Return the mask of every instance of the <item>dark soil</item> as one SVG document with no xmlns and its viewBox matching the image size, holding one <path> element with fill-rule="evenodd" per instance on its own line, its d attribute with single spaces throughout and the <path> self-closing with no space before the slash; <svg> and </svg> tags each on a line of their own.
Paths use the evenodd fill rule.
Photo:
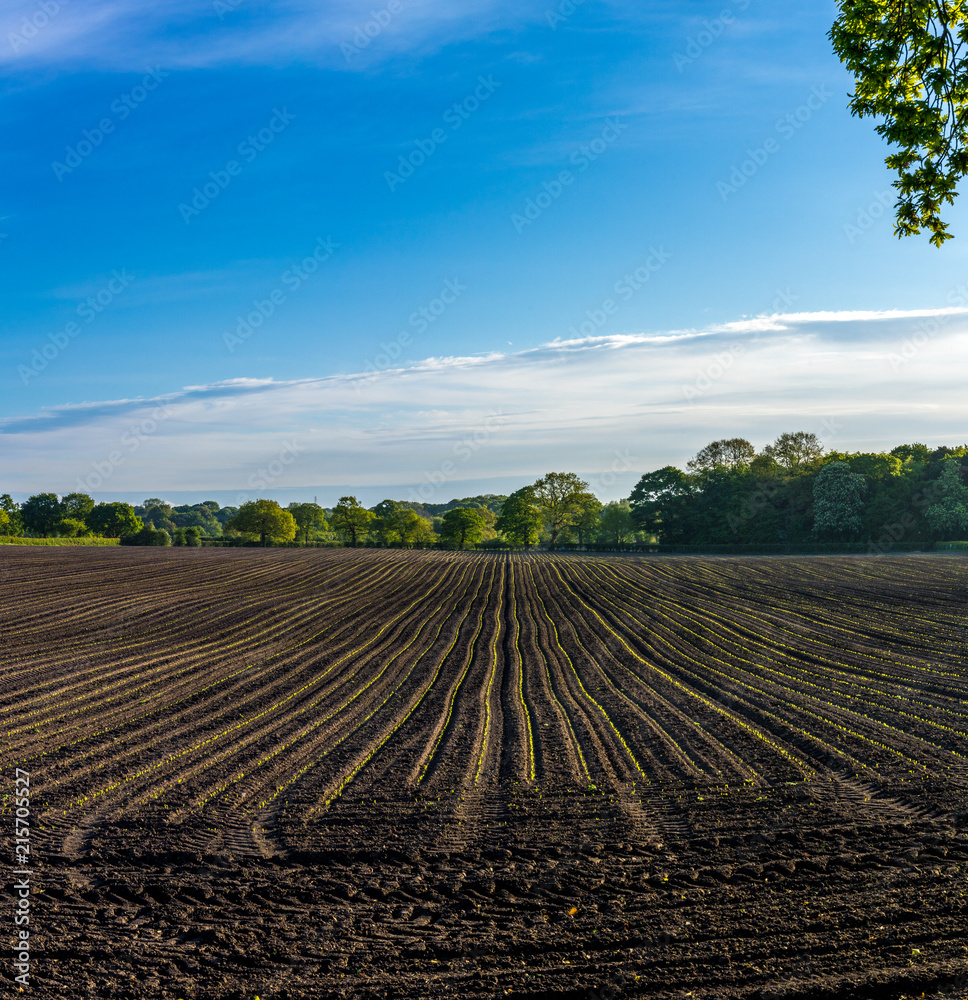
<svg viewBox="0 0 968 1000">
<path fill-rule="evenodd" d="M 955 557 L 761 559 L 518 557 L 384 551 L 44 550 L 0 551 L 0 736 L 7 795 L 14 792 L 15 767 L 30 771 L 31 971 L 22 995 L 37 998 L 492 998 L 853 998 L 968 997 L 968 561 Z M 12 801 L 7 802 L 8 884 L 14 882 Z M 17 996 L 11 957 L 1 970 Z M 11 894 L 8 939 L 15 940 Z"/>
</svg>

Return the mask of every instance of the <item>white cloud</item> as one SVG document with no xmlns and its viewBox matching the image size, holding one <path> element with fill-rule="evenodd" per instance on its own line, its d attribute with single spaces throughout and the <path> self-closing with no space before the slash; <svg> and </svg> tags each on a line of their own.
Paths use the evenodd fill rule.
<svg viewBox="0 0 968 1000">
<path fill-rule="evenodd" d="M 543 17 L 544 6 L 532 1 L 513 4 L 507 0 L 463 0 L 459 5 L 439 0 L 287 0 L 168 0 L 160 5 L 126 0 L 49 0 L 44 9 L 39 0 L 7 0 L 0 15 L 0 64 L 82 66 L 124 70 L 143 70 L 147 61 L 169 68 L 205 67 L 239 63 L 268 65 L 303 60 L 343 69 L 363 69 L 374 62 L 404 52 L 416 57 L 446 44 Z"/>
<path fill-rule="evenodd" d="M 668 463 L 681 464 L 711 439 L 741 434 L 761 446 L 785 430 L 815 430 L 828 446 L 842 450 L 890 447 L 904 441 L 959 444 L 968 426 L 968 403 L 961 374 L 968 363 L 967 310 L 936 309 L 904 312 L 788 314 L 700 330 L 558 342 L 525 352 L 427 359 L 380 373 L 316 377 L 282 382 L 266 378 L 242 378 L 179 390 L 165 400 L 118 400 L 63 407 L 0 422 L 0 434 L 11 474 L 4 490 L 243 490 L 261 492 L 300 486 L 396 484 L 402 496 L 422 485 L 434 499 L 461 492 L 457 483 L 519 476 L 522 484 L 553 468 L 572 469 L 590 477 L 610 469 L 617 454 L 630 456 L 632 476 Z M 846 340 L 834 335 L 849 323 L 854 335 Z M 627 477 L 611 493 L 620 496 L 631 484 Z"/>
</svg>

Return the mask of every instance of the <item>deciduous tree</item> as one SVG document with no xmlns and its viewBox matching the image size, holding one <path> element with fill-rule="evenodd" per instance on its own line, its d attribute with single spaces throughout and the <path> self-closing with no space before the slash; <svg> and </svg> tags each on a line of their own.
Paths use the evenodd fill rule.
<svg viewBox="0 0 968 1000">
<path fill-rule="evenodd" d="M 375 518 L 374 513 L 361 505 L 355 496 L 345 496 L 340 498 L 330 517 L 330 524 L 333 529 L 343 534 L 345 538 L 350 539 L 352 547 L 356 547 L 360 536 L 368 532 Z"/>
<path fill-rule="evenodd" d="M 917 463 L 923 463 L 928 461 L 930 457 L 931 451 L 927 446 L 921 443 L 899 445 L 891 450 L 890 454 L 898 458 L 903 462 L 911 461 Z"/>
<path fill-rule="evenodd" d="M 404 508 L 397 516 L 395 526 L 401 543 L 409 547 L 416 545 L 425 545 L 435 543 L 436 535 L 431 522 L 411 509 Z"/>
<path fill-rule="evenodd" d="M 200 504 L 198 505 L 186 505 L 175 508 L 169 519 L 176 527 L 186 529 L 190 527 L 194 527 L 205 533 L 214 536 L 221 534 L 221 525 L 208 505 Z"/>
<path fill-rule="evenodd" d="M 22 528 L 19 513 L 19 506 L 9 494 L 2 494 L 0 498 L 0 535 L 16 535 Z"/>
<path fill-rule="evenodd" d="M 247 534 L 257 535 L 264 548 L 268 539 L 283 541 L 291 541 L 296 537 L 297 526 L 292 514 L 287 510 L 283 510 L 276 501 L 265 499 L 256 499 L 242 504 L 237 512 L 227 523 L 226 527 Z"/>
<path fill-rule="evenodd" d="M 95 502 L 93 498 L 86 494 L 76 492 L 65 495 L 61 500 L 64 517 L 86 522 L 87 517 L 94 508 Z"/>
<path fill-rule="evenodd" d="M 56 532 L 56 524 L 64 517 L 63 507 L 57 494 L 48 492 L 31 496 L 20 506 L 20 518 L 26 530 L 37 533 L 45 538 Z"/>
<path fill-rule="evenodd" d="M 55 529 L 58 536 L 71 538 L 82 537 L 90 534 L 90 530 L 84 521 L 74 518 L 62 518 L 57 524 Z"/>
<path fill-rule="evenodd" d="M 140 514 L 145 524 L 152 525 L 160 530 L 164 530 L 171 533 L 179 526 L 173 519 L 175 515 L 175 509 L 166 501 L 156 497 L 146 499 L 140 510 L 135 512 Z"/>
<path fill-rule="evenodd" d="M 854 116 L 881 118 L 876 130 L 894 149 L 885 161 L 898 175 L 893 184 L 897 191 L 895 234 L 899 237 L 919 233 L 923 227 L 931 232 L 930 243 L 940 247 L 951 235 L 940 215 L 943 206 L 953 204 L 958 181 L 968 172 L 968 8 L 962 0 L 839 0 L 840 15 L 829 33 L 836 53 L 855 76 L 856 86 L 849 105 Z"/>
<path fill-rule="evenodd" d="M 474 545 L 481 540 L 486 526 L 486 521 L 479 509 L 473 508 L 454 508 L 444 513 L 442 521 L 442 536 L 449 544 L 453 544 L 462 549 L 469 543 Z"/>
<path fill-rule="evenodd" d="M 294 503 L 289 504 L 288 509 L 296 523 L 298 532 L 302 535 L 304 544 L 308 544 L 310 533 L 326 530 L 327 526 L 324 509 L 315 502 Z"/>
<path fill-rule="evenodd" d="M 942 461 L 942 472 L 936 484 L 934 493 L 935 501 L 925 512 L 925 517 L 931 529 L 942 539 L 956 539 L 968 537 L 968 490 L 961 480 L 963 469 L 956 458 L 948 458 Z"/>
<path fill-rule="evenodd" d="M 764 448 L 764 455 L 781 467 L 789 471 L 795 471 L 819 461 L 823 454 L 823 448 L 815 433 L 800 431 L 781 434 L 774 443 Z"/>
<path fill-rule="evenodd" d="M 588 483 L 584 481 L 575 473 L 551 472 L 535 482 L 532 487 L 533 502 L 541 513 L 545 524 L 549 532 L 549 543 L 551 550 L 555 549 L 560 535 L 572 523 L 579 508 L 592 497 L 588 490 Z"/>
<path fill-rule="evenodd" d="M 694 459 L 690 460 L 687 464 L 687 468 L 693 472 L 700 472 L 709 471 L 720 466 L 731 468 L 747 466 L 751 463 L 755 456 L 755 448 L 748 440 L 741 438 L 733 438 L 715 441 L 701 449 Z"/>
<path fill-rule="evenodd" d="M 856 537 L 862 526 L 862 514 L 867 486 L 864 476 L 851 471 L 850 465 L 844 461 L 834 461 L 824 466 L 813 482 L 814 534 L 821 538 L 836 540 L 846 540 Z"/>
<path fill-rule="evenodd" d="M 144 526 L 143 522 L 135 513 L 134 509 L 129 504 L 118 502 L 97 504 L 87 518 L 86 522 L 93 531 L 105 537 L 120 537 L 139 532 Z"/>
<path fill-rule="evenodd" d="M 570 526 L 579 544 L 584 545 L 588 543 L 600 526 L 600 521 L 603 509 L 601 502 L 589 492 L 577 501 Z"/>
<path fill-rule="evenodd" d="M 624 543 L 634 536 L 636 526 L 628 500 L 610 502 L 603 507 L 601 514 L 601 529 L 603 537 L 609 543 L 618 545 Z"/>
<path fill-rule="evenodd" d="M 373 526 L 383 544 L 388 546 L 398 544 L 402 541 L 400 529 L 406 512 L 411 510 L 400 502 L 390 499 L 386 499 L 371 509 L 374 516 Z"/>
<path fill-rule="evenodd" d="M 652 534 L 667 534 L 682 505 L 680 501 L 689 496 L 690 488 L 687 476 L 679 468 L 667 466 L 643 475 L 630 495 L 630 504 L 634 519 L 640 528 Z"/>
<path fill-rule="evenodd" d="M 504 501 L 495 526 L 512 545 L 522 546 L 527 549 L 538 540 L 541 523 L 541 516 L 534 502 L 532 487 L 528 486 L 513 493 Z"/>
<path fill-rule="evenodd" d="M 170 546 L 172 542 L 171 534 L 162 529 L 156 529 L 149 526 L 144 526 L 137 532 L 124 534 L 120 540 L 120 545 L 131 546 Z"/>
</svg>

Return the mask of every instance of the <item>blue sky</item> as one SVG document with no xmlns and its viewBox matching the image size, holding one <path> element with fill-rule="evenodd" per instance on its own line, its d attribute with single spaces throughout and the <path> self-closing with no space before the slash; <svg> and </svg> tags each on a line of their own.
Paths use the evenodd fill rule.
<svg viewBox="0 0 968 1000">
<path fill-rule="evenodd" d="M 890 179 L 872 122 L 853 119 L 846 110 L 851 81 L 829 49 L 835 4 L 791 0 L 781 11 L 759 0 L 675 3 L 392 0 L 386 4 L 180 0 L 146 5 L 128 0 L 11 0 L 0 15 L 0 80 L 4 136 L 0 198 L 0 446 L 6 491 L 77 490 L 107 495 L 236 496 L 356 493 L 374 501 L 388 494 L 438 500 L 490 488 L 506 490 L 557 467 L 579 471 L 608 499 L 626 494 L 641 472 L 686 459 L 713 438 L 743 434 L 760 446 L 786 430 L 813 429 L 839 449 L 887 447 L 904 440 L 960 444 L 967 421 L 958 379 L 965 324 L 968 220 L 961 204 L 948 213 L 957 238 L 942 249 L 892 236 Z"/>
</svg>

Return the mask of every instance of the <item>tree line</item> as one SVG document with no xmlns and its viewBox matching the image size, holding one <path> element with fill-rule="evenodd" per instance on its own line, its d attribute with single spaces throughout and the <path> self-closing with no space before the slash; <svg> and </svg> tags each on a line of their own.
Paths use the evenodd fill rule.
<svg viewBox="0 0 968 1000">
<path fill-rule="evenodd" d="M 696 546 L 865 542 L 883 551 L 900 542 L 917 545 L 939 540 L 968 539 L 968 446 L 929 448 L 922 444 L 899 445 L 889 452 L 825 452 L 816 434 L 785 433 L 759 451 L 744 438 L 721 439 L 704 447 L 682 469 L 669 465 L 643 475 L 627 499 L 602 503 L 575 472 L 551 472 L 508 496 L 486 495 L 434 505 L 387 499 L 368 509 L 353 496 L 344 496 L 330 509 L 313 502 L 290 503 L 286 508 L 267 498 L 222 508 L 215 500 L 176 507 L 159 498 L 147 498 L 143 504 L 99 503 L 84 493 L 33 495 L 18 506 L 7 493 L 0 497 L 0 535 L 119 538 L 122 544 L 196 546 L 203 544 L 374 545 L 401 547 L 618 547 L 636 543 Z"/>
<path fill-rule="evenodd" d="M 313 502 L 291 503 L 285 508 L 271 499 L 258 499 L 223 508 L 214 500 L 176 507 L 159 498 L 149 498 L 136 507 L 123 502 L 97 503 L 87 494 L 36 493 L 18 506 L 7 493 L 0 498 L 0 534 L 34 537 L 100 537 L 120 539 L 122 544 L 197 546 L 202 544 L 325 545 L 420 547 L 533 546 L 543 541 L 553 547 L 567 542 L 586 545 L 604 541 L 616 544 L 642 539 L 627 499 L 603 504 L 588 490 L 588 484 L 575 474 L 551 472 L 509 497 L 491 494 L 434 505 L 387 499 L 368 509 L 353 496 L 342 496 L 332 509 Z"/>
<path fill-rule="evenodd" d="M 913 545 L 968 538 L 968 446 L 929 448 L 921 443 L 899 445 L 888 452 L 854 452 L 824 451 L 815 433 L 785 433 L 758 452 L 747 439 L 735 438 L 712 442 L 687 463 L 685 471 L 670 465 L 643 475 L 629 498 L 637 525 L 669 544 L 709 545 L 730 544 L 792 544 L 812 542 L 863 542 L 882 551 L 900 542 Z"/>
</svg>

